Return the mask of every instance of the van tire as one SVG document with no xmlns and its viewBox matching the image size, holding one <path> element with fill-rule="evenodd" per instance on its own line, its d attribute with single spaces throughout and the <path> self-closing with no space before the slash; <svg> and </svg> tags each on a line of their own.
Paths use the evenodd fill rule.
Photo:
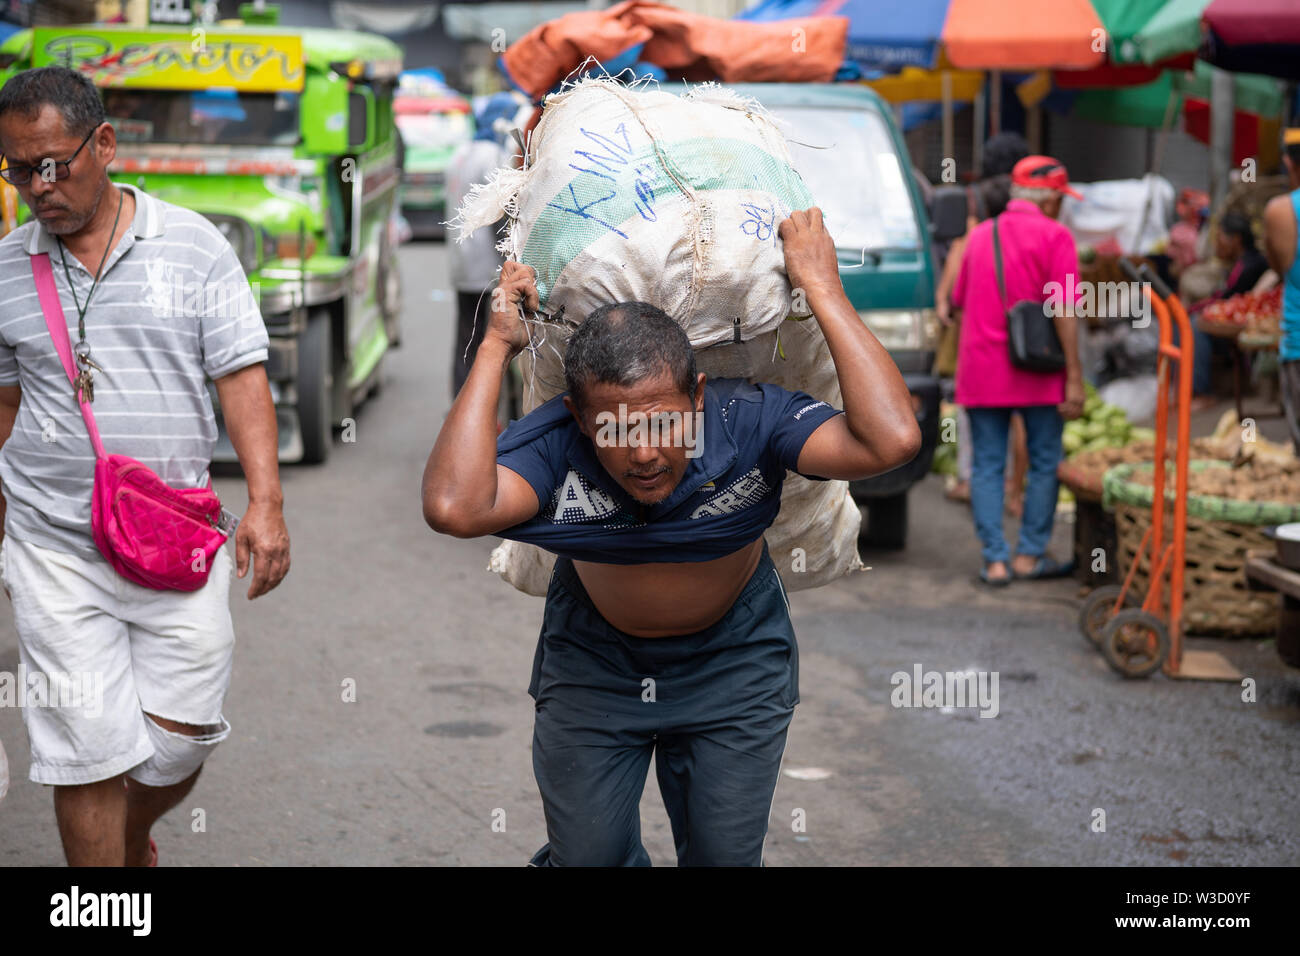
<svg viewBox="0 0 1300 956">
<path fill-rule="evenodd" d="M 908 493 L 905 491 L 892 496 L 867 498 L 863 500 L 867 513 L 859 538 L 860 543 L 867 547 L 884 550 L 902 550 L 906 544 L 908 521 Z"/>
<path fill-rule="evenodd" d="M 333 373 L 331 354 L 330 315 L 324 310 L 311 313 L 306 328 L 298 340 L 298 354 L 297 407 L 303 447 L 302 463 L 319 464 L 327 460 L 332 444 L 331 398 Z"/>
</svg>

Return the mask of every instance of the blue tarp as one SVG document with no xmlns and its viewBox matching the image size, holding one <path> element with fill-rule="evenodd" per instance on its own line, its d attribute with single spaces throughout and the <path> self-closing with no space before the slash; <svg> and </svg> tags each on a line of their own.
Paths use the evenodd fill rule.
<svg viewBox="0 0 1300 956">
<path fill-rule="evenodd" d="M 742 12 L 734 19 L 761 22 L 809 16 L 843 16 L 850 20 L 845 59 L 865 72 L 876 70 L 895 71 L 906 65 L 932 69 L 937 63 L 938 47 L 950 0 L 793 0 L 763 0 Z"/>
</svg>

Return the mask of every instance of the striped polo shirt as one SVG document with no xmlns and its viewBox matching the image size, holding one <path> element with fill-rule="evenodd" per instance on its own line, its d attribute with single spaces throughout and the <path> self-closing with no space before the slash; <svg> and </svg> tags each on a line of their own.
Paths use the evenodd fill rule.
<svg viewBox="0 0 1300 956">
<path fill-rule="evenodd" d="M 268 335 L 241 264 L 229 243 L 205 217 L 127 186 L 135 194 L 136 208 L 132 224 L 108 258 L 84 317 L 91 359 L 104 369 L 94 373 L 92 409 L 107 452 L 137 458 L 173 487 L 204 487 L 218 431 L 206 382 L 267 359 Z M 29 256 L 48 252 L 71 342 L 78 343 L 78 320 L 68 274 L 84 306 L 94 276 L 65 248 L 66 273 L 57 240 L 33 219 L 0 240 L 0 386 L 21 386 L 21 402 L 11 436 L 0 449 L 0 488 L 7 502 L 5 533 L 54 550 L 97 556 L 90 528 L 95 456 L 70 383 L 50 337 L 38 299 Z"/>
</svg>

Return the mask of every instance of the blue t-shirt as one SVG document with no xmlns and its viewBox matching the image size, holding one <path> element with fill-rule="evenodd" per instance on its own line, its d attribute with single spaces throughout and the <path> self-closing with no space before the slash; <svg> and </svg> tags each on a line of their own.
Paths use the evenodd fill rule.
<svg viewBox="0 0 1300 956">
<path fill-rule="evenodd" d="M 541 509 L 532 519 L 498 533 L 502 538 L 531 543 L 570 559 L 612 564 L 707 561 L 730 554 L 758 538 L 776 518 L 786 471 L 797 471 L 797 459 L 809 435 L 840 411 L 802 392 L 792 392 L 771 384 L 754 385 L 740 379 L 706 380 L 701 440 L 703 453 L 689 459 L 681 481 L 664 501 L 647 507 L 635 501 L 599 464 L 592 441 L 583 435 L 559 395 L 510 425 L 498 438 L 497 462 L 526 479 L 537 494 Z"/>
<path fill-rule="evenodd" d="M 1279 359 L 1284 362 L 1300 360 L 1300 245 L 1299 243 L 1292 264 L 1284 279 L 1283 302 Z M 1300 224 L 1300 188 L 1290 193 L 1292 208 L 1298 224 Z"/>
</svg>

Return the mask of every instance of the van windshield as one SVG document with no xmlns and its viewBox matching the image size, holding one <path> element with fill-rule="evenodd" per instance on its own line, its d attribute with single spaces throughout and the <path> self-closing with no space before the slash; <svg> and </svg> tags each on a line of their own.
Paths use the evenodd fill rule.
<svg viewBox="0 0 1300 956">
<path fill-rule="evenodd" d="M 770 108 L 789 143 L 793 161 L 821 210 L 838 249 L 856 253 L 864 249 L 920 249 L 920 233 L 906 180 L 907 168 L 901 165 L 886 124 L 876 111 L 858 108 L 785 106 Z"/>
<path fill-rule="evenodd" d="M 216 87 L 203 90 L 154 90 L 127 88 L 104 89 L 103 96 L 107 117 L 114 126 L 119 142 L 130 143 L 216 144 L 223 145 L 293 145 L 299 141 L 298 94 L 290 92 L 251 93 Z"/>
</svg>

